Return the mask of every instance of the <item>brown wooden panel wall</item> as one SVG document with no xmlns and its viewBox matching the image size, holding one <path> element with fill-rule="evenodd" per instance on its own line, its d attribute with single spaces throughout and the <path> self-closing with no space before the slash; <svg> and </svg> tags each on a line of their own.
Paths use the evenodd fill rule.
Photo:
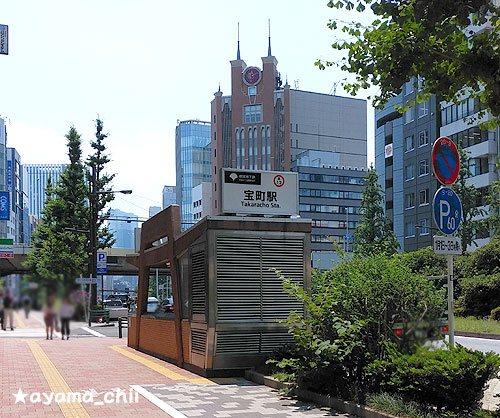
<svg viewBox="0 0 500 418">
<path fill-rule="evenodd" d="M 141 317 L 140 331 L 139 348 L 146 351 L 171 359 L 177 359 L 177 334 L 175 328 L 175 322 L 172 320 L 164 320 Z"/>
<path fill-rule="evenodd" d="M 129 317 L 128 332 L 128 340 L 127 345 L 130 347 L 137 348 L 136 335 L 136 317 L 131 316 Z"/>
<path fill-rule="evenodd" d="M 186 320 L 182 320 L 182 338 L 183 348 L 184 362 L 187 363 L 191 364 L 191 359 L 190 338 L 190 321 Z"/>
</svg>

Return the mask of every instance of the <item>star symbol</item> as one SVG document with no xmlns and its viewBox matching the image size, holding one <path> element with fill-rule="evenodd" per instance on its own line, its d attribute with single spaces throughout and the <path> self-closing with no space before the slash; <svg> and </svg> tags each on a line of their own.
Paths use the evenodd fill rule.
<svg viewBox="0 0 500 418">
<path fill-rule="evenodd" d="M 12 395 L 16 398 L 15 403 L 16 405 L 18 402 L 22 402 L 24 404 L 26 403 L 25 399 L 28 395 L 29 394 L 24 394 L 21 389 L 20 387 L 18 391 L 18 392 Z"/>
</svg>

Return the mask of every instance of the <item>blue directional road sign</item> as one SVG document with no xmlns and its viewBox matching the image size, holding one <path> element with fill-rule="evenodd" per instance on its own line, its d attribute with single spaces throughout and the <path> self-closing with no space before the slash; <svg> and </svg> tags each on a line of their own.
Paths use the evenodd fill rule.
<svg viewBox="0 0 500 418">
<path fill-rule="evenodd" d="M 104 252 L 97 252 L 97 266 L 96 273 L 99 274 L 106 274 L 107 272 L 107 254 Z"/>
<path fill-rule="evenodd" d="M 462 219 L 462 206 L 459 198 L 453 190 L 449 188 L 443 187 L 438 189 L 434 197 L 433 204 L 433 213 L 436 224 L 439 230 L 445 234 L 449 235 L 454 233 L 458 228 Z"/>
</svg>

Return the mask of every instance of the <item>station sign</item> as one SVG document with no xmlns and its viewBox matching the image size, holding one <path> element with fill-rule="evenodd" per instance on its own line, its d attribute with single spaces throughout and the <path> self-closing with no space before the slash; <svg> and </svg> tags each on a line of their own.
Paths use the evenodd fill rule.
<svg viewBox="0 0 500 418">
<path fill-rule="evenodd" d="M 439 230 L 446 235 L 452 235 L 458 228 L 462 219 L 462 206 L 459 198 L 453 190 L 449 188 L 443 187 L 438 189 L 433 200 L 433 213 L 435 222 Z"/>
<path fill-rule="evenodd" d="M 262 171 L 255 171 L 228 169 L 222 169 L 222 213 L 235 214 L 280 215 L 291 216 L 298 215 L 298 173 L 292 172 Z"/>
<path fill-rule="evenodd" d="M 444 137 L 442 137 L 437 139 L 434 143 L 432 151 L 432 164 L 434 173 L 439 181 L 444 185 L 450 185 L 454 183 L 458 177 L 460 168 L 460 160 L 457 147 L 451 139 Z"/>
<path fill-rule="evenodd" d="M 448 236 L 433 236 L 433 248 L 435 254 L 448 255 L 462 255 L 462 245 L 460 237 Z"/>
</svg>

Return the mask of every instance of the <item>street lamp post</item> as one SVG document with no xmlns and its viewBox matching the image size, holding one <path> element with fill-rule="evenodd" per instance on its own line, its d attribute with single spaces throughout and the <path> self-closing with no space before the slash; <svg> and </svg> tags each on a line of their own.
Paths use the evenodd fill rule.
<svg viewBox="0 0 500 418">
<path fill-rule="evenodd" d="M 97 189 L 96 180 L 96 173 L 94 165 L 92 165 L 89 199 L 89 231 L 90 249 L 89 276 L 97 278 L 97 266 L 98 228 L 97 224 L 98 220 L 98 210 L 97 206 L 98 196 L 102 195 L 119 193 L 126 194 L 131 194 L 133 190 L 102 191 L 95 190 Z M 97 285 L 90 284 L 91 302 L 93 306 L 97 306 Z"/>
</svg>

